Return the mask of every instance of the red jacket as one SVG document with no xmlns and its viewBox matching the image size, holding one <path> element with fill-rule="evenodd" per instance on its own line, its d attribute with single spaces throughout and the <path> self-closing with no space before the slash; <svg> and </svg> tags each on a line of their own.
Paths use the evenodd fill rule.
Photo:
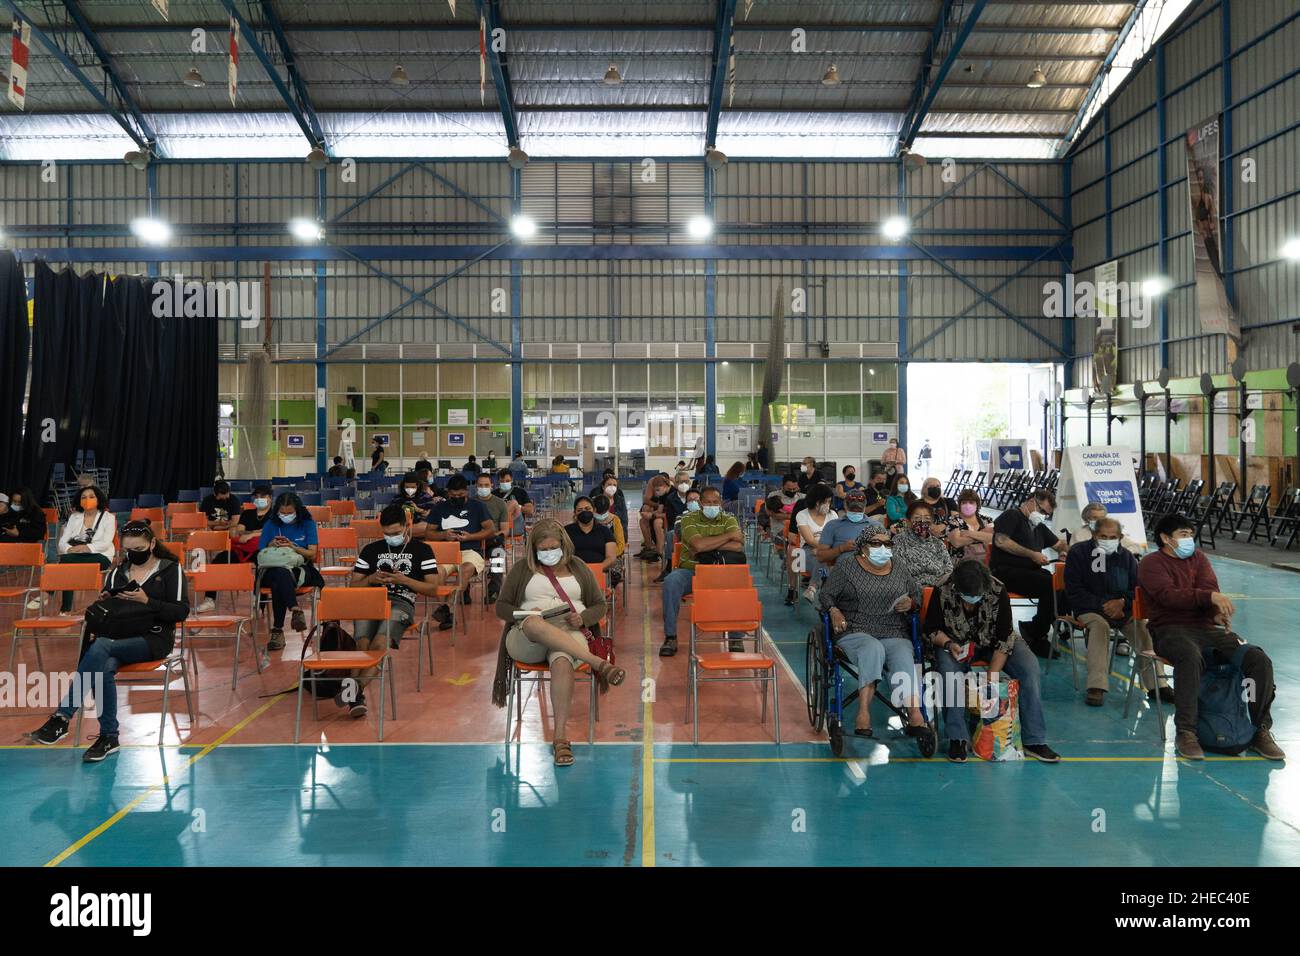
<svg viewBox="0 0 1300 956">
<path fill-rule="evenodd" d="M 1198 549 L 1190 558 L 1184 559 L 1169 556 L 1162 551 L 1158 551 L 1143 558 L 1138 564 L 1138 585 L 1142 591 L 1143 608 L 1150 626 L 1154 628 L 1170 625 L 1187 625 L 1212 627 L 1217 613 L 1210 599 L 1220 588 L 1209 559 Z"/>
</svg>

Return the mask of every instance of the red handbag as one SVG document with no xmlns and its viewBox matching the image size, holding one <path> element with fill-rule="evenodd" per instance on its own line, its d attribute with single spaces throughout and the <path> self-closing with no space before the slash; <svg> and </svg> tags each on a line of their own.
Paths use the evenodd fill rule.
<svg viewBox="0 0 1300 956">
<path fill-rule="evenodd" d="M 585 626 L 579 629 L 588 642 L 589 652 L 611 663 L 615 663 L 615 654 L 612 639 L 594 632 Z M 558 594 L 576 614 L 576 607 L 549 567 L 542 567 L 542 571 L 547 577 Z"/>
</svg>

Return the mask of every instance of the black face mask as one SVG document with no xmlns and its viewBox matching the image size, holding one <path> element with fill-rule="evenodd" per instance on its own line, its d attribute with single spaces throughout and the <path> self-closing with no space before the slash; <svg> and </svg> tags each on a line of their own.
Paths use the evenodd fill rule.
<svg viewBox="0 0 1300 956">
<path fill-rule="evenodd" d="M 130 563 L 137 566 L 147 563 L 152 558 L 152 550 L 143 551 L 127 550 L 126 553 L 127 558 Z"/>
<path fill-rule="evenodd" d="M 937 499 L 939 496 L 939 489 L 932 487 L 926 491 L 926 498 Z"/>
<path fill-rule="evenodd" d="M 448 500 L 457 506 L 461 506 L 468 503 L 468 495 L 459 495 L 453 494 L 448 496 Z"/>
<path fill-rule="evenodd" d="M 594 519 L 594 513 L 587 511 L 579 511 L 576 516 L 578 522 L 582 524 L 590 524 Z"/>
<path fill-rule="evenodd" d="M 856 477 L 855 473 L 849 473 L 845 476 L 845 480 L 850 482 L 854 481 Z"/>
</svg>

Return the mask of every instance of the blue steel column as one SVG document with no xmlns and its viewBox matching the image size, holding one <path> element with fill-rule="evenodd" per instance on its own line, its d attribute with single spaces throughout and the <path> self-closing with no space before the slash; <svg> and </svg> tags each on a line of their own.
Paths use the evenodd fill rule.
<svg viewBox="0 0 1300 956">
<path fill-rule="evenodd" d="M 1233 101 L 1231 25 L 1231 0 L 1221 0 L 1222 82 L 1223 112 L 1221 126 L 1222 145 L 1219 152 L 1225 157 L 1221 180 L 1222 205 L 1219 214 L 1222 220 L 1222 267 L 1227 298 L 1231 307 L 1236 308 L 1234 261 L 1234 221 L 1233 217 L 1235 184 L 1232 105 Z"/>
<path fill-rule="evenodd" d="M 146 169 L 147 197 L 147 214 L 152 218 L 158 218 L 157 177 L 157 167 L 154 162 L 150 162 Z M 150 277 L 157 277 L 159 273 L 159 262 L 150 260 L 147 264 L 147 272 Z M 69 177 L 69 186 L 71 182 Z"/>
<path fill-rule="evenodd" d="M 327 263 L 323 260 L 316 263 L 316 360 L 315 364 L 317 396 L 316 423 L 316 472 L 322 474 L 327 471 L 328 451 L 328 418 L 327 365 L 324 359 L 328 349 L 327 332 Z M 317 173 L 317 217 L 319 222 L 324 222 L 326 213 L 326 180 L 327 170 L 323 169 Z"/>
<path fill-rule="evenodd" d="M 522 367 L 521 321 L 522 301 L 522 269 L 520 260 L 512 255 L 510 262 L 511 286 L 510 296 L 511 310 L 511 451 L 523 448 Z M 512 214 L 519 214 L 521 194 L 521 171 L 511 170 Z"/>
<path fill-rule="evenodd" d="M 1066 357 L 1064 365 L 1063 390 L 1071 387 L 1074 380 L 1077 346 L 1075 322 L 1072 308 L 1067 308 L 1064 321 L 1063 336 L 1065 341 L 1064 353 Z M 1062 191 L 1064 198 L 1063 209 L 1067 232 L 1073 249 L 1072 182 L 1072 159 L 1062 163 Z M 1061 267 L 1061 280 L 1063 289 L 1068 287 L 1068 275 L 1073 269 L 1073 262 L 1062 258 Z M 1060 447 L 1064 447 L 1063 436 L 1063 421 L 1057 426 L 1057 441 Z M 1045 456 L 1049 449 L 1044 449 Z"/>
<path fill-rule="evenodd" d="M 899 310 L 898 328 L 897 406 L 898 414 L 897 431 L 898 443 L 900 447 L 906 448 L 907 434 L 907 408 L 908 310 L 908 281 L 909 271 L 907 259 L 899 257 L 898 262 L 898 306 Z M 903 160 L 897 160 L 898 209 L 899 215 L 907 216 L 906 190 L 906 172 Z"/>
<path fill-rule="evenodd" d="M 716 455 L 717 411 L 716 350 L 716 275 L 717 259 L 710 258 L 705 261 L 705 408 L 706 454 Z M 705 165 L 705 214 L 712 223 L 715 209 L 714 194 L 714 171 Z"/>
<path fill-rule="evenodd" d="M 1158 164 L 1159 267 L 1161 276 L 1168 279 L 1169 261 L 1167 244 L 1168 228 L 1166 149 L 1167 137 L 1165 44 L 1158 42 L 1155 53 L 1156 83 L 1156 109 L 1158 132 L 1157 158 Z M 1160 295 L 1159 300 L 1159 350 L 1160 368 L 1168 369 L 1168 295 Z"/>
</svg>

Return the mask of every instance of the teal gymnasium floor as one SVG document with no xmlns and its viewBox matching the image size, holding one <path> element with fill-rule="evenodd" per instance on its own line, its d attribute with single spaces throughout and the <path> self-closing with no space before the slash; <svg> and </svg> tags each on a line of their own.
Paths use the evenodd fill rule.
<svg viewBox="0 0 1300 956">
<path fill-rule="evenodd" d="M 1300 653 L 1294 638 L 1300 575 L 1224 558 L 1213 559 L 1222 585 L 1238 604 L 1237 630 L 1268 649 L 1276 668 L 1275 735 L 1294 760 L 1279 765 L 1248 756 L 1188 763 L 1160 745 L 1152 710 L 1121 718 L 1122 682 L 1116 678 L 1104 709 L 1087 708 L 1072 687 L 1068 661 L 1057 661 L 1044 684 L 1050 743 L 1066 758 L 1058 766 L 922 760 L 909 740 L 847 741 L 844 760 L 813 740 L 796 686 L 782 696 L 784 746 L 764 741 L 755 715 L 745 742 L 690 745 L 679 696 L 629 707 L 630 718 L 591 747 L 575 742 L 576 766 L 557 771 L 536 725 L 525 724 L 525 744 L 501 744 L 502 713 L 486 703 L 487 682 L 473 688 L 470 741 L 309 744 L 240 741 L 267 703 L 201 746 L 129 745 L 103 765 L 87 768 L 72 749 L 23 746 L 15 718 L 5 719 L 0 745 L 0 864 L 21 866 L 246 865 L 858 865 L 1271 866 L 1300 864 Z M 619 647 L 633 688 L 644 673 L 660 673 L 658 589 L 638 570 Z M 796 677 L 802 678 L 805 635 L 815 616 L 806 602 L 795 613 L 781 605 L 781 593 L 760 573 L 767 628 Z M 141 718 L 157 732 L 157 706 Z"/>
</svg>

